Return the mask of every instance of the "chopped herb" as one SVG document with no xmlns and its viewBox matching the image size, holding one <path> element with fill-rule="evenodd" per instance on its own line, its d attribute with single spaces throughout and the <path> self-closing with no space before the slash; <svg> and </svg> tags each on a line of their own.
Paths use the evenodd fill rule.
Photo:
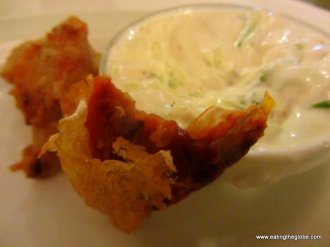
<svg viewBox="0 0 330 247">
<path fill-rule="evenodd" d="M 295 46 L 296 49 L 299 50 L 303 50 L 304 47 L 302 43 L 296 43 Z"/>
<path fill-rule="evenodd" d="M 259 79 L 260 83 L 265 83 L 269 78 L 271 74 L 271 70 L 269 69 L 268 69 L 264 71 L 263 72 L 260 76 Z"/>
<path fill-rule="evenodd" d="M 173 78 L 168 81 L 168 86 L 172 89 L 174 89 L 176 86 L 175 80 Z"/>
<path fill-rule="evenodd" d="M 240 33 L 238 39 L 235 43 L 235 46 L 239 48 L 241 48 L 243 44 L 255 34 L 256 29 L 258 26 L 261 20 L 261 16 L 262 17 L 260 12 L 256 12 L 252 14 L 252 15 L 247 21 L 244 27 Z"/>
<path fill-rule="evenodd" d="M 219 68 L 222 62 L 222 58 L 220 49 L 218 49 L 220 48 L 216 49 L 214 53 L 213 60 L 214 67 Z"/>
<path fill-rule="evenodd" d="M 268 78 L 267 73 L 263 73 L 260 77 L 259 81 L 260 79 L 260 83 L 261 81 L 262 83 L 267 81 Z"/>
<path fill-rule="evenodd" d="M 245 99 L 243 98 L 241 99 L 240 100 L 240 105 L 241 105 L 245 106 L 247 103 Z"/>
<path fill-rule="evenodd" d="M 235 78 L 236 79 L 238 79 L 240 76 L 239 72 L 237 70 L 233 69 L 231 72 L 231 76 Z"/>
<path fill-rule="evenodd" d="M 161 75 L 156 73 L 152 71 L 147 71 L 143 70 L 142 73 L 143 76 L 147 79 L 156 79 L 160 81 L 162 81 L 162 77 Z"/>
<path fill-rule="evenodd" d="M 209 67 L 219 68 L 221 66 L 222 60 L 221 52 L 219 48 L 216 48 L 213 52 L 212 54 L 204 54 L 204 56 L 202 57 L 205 64 Z"/>
<path fill-rule="evenodd" d="M 330 108 L 330 100 L 325 100 L 323 101 L 322 101 L 312 104 L 312 107 L 315 108 Z"/>
<path fill-rule="evenodd" d="M 236 110 L 240 110 L 244 108 L 244 105 L 240 104 L 241 103 L 236 101 L 230 100 L 223 100 L 222 105 L 223 106 L 226 108 L 234 109 Z"/>
</svg>

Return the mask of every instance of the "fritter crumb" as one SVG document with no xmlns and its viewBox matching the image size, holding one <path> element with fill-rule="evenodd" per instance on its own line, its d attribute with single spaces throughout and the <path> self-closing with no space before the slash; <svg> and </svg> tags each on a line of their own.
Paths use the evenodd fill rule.
<svg viewBox="0 0 330 247">
<path fill-rule="evenodd" d="M 84 79 L 90 74 L 96 75 L 98 72 L 98 67 L 100 55 L 94 51 L 89 44 L 87 39 L 88 31 L 87 25 L 76 17 L 70 17 L 62 23 L 55 27 L 44 37 L 38 40 L 25 42 L 14 49 L 8 58 L 1 72 L 1 76 L 14 86 L 10 93 L 15 97 L 17 107 L 21 110 L 25 118 L 26 124 L 31 125 L 33 129 L 33 143 L 23 150 L 23 158 L 19 163 L 12 165 L 12 170 L 23 170 L 30 177 L 43 177 L 55 174 L 60 170 L 60 165 L 56 156 L 52 154 L 47 154 L 47 158 L 37 158 L 40 149 L 47 140 L 49 136 L 57 131 L 56 127 L 58 122 L 63 116 L 65 112 L 63 105 L 66 105 L 66 92 L 73 84 Z"/>
</svg>

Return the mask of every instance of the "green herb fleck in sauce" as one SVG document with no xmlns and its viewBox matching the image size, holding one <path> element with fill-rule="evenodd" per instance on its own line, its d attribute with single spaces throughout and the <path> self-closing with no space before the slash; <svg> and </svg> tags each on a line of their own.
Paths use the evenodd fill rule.
<svg viewBox="0 0 330 247">
<path fill-rule="evenodd" d="M 239 48 L 241 48 L 246 41 L 247 41 L 253 36 L 254 36 L 258 26 L 259 26 L 260 22 L 261 22 L 262 16 L 261 12 L 254 12 L 250 18 L 249 18 L 244 27 L 240 33 L 238 39 L 235 43 L 235 46 Z"/>
<path fill-rule="evenodd" d="M 322 108 L 330 108 L 330 100 L 326 100 L 322 101 L 315 103 L 311 105 L 313 108 L 319 108 L 317 109 Z"/>
</svg>

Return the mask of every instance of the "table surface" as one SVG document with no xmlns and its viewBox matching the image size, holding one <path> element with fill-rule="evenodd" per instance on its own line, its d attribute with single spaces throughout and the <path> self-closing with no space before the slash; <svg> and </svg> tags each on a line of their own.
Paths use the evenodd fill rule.
<svg viewBox="0 0 330 247">
<path fill-rule="evenodd" d="M 134 234 L 126 235 L 113 228 L 107 218 L 84 204 L 82 199 L 75 193 L 64 175 L 59 175 L 52 179 L 39 181 L 25 178 L 22 173 L 11 173 L 8 168 L 9 164 L 19 160 L 21 150 L 29 141 L 31 137 L 30 129 L 25 126 L 21 114 L 16 110 L 13 98 L 7 94 L 10 86 L 0 79 L 0 144 L 0 246 L 7 247 L 23 246 L 27 247 L 44 246 L 50 247 L 65 246 L 71 247 L 108 246 L 122 247 L 145 246 L 196 246 L 200 247 L 231 246 L 304 246 L 330 246 L 330 165 L 326 164 L 310 171 L 265 187 L 241 190 L 225 183 L 220 179 L 204 189 L 195 193 L 186 200 L 161 213 L 154 213 L 144 226 Z M 151 11 L 177 5 L 203 2 L 203 0 L 190 1 L 186 0 L 149 1 L 123 0 L 68 0 L 64 1 L 34 0 L 25 1 L 15 0 L 0 0 L 0 67 L 13 47 L 24 40 L 37 38 L 69 14 L 76 14 L 89 24 L 91 44 L 98 50 L 102 50 L 113 35 L 125 25 Z M 315 25 L 329 32 L 330 22 L 330 12 L 299 1 L 287 0 L 232 0 L 231 3 L 265 7 Z M 319 241 L 257 241 L 255 234 L 320 234 L 323 238 Z M 215 2 L 229 2 L 219 0 Z"/>
</svg>

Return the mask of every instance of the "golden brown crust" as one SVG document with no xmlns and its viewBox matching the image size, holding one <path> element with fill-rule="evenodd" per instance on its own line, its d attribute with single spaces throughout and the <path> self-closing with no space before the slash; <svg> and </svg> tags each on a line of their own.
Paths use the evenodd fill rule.
<svg viewBox="0 0 330 247">
<path fill-rule="evenodd" d="M 88 31 L 85 23 L 75 17 L 71 17 L 52 29 L 45 37 L 35 41 L 26 42 L 14 49 L 8 58 L 0 74 L 9 82 L 15 86 L 10 93 L 15 97 L 17 106 L 23 113 L 27 124 L 31 125 L 34 130 L 34 142 L 26 148 L 23 154 L 23 160 L 13 167 L 14 170 L 23 169 L 29 177 L 41 177 L 50 175 L 56 173 L 59 169 L 59 164 L 55 156 L 51 155 L 46 159 L 36 159 L 40 149 L 50 135 L 57 131 L 56 126 L 58 121 L 63 115 L 62 103 L 65 105 L 64 91 L 65 93 L 71 85 L 83 79 L 90 74 L 96 75 L 98 72 L 99 54 L 93 51 L 87 40 Z"/>
<path fill-rule="evenodd" d="M 148 216 L 154 208 L 161 209 L 166 207 L 165 201 L 171 199 L 171 186 L 174 181 L 175 168 L 173 165 L 169 152 L 162 151 L 152 154 L 146 152 L 144 147 L 133 144 L 122 138 L 117 138 L 113 144 L 113 151 L 117 159 L 101 161 L 92 157 L 88 139 L 88 132 L 84 125 L 87 113 L 86 108 L 82 108 L 83 102 L 81 102 L 79 109 L 75 114 L 60 121 L 59 128 L 59 133 L 51 137 L 47 144 L 46 148 L 52 151 L 56 151 L 61 161 L 62 166 L 70 181 L 78 193 L 85 198 L 86 203 L 109 216 L 115 226 L 125 232 L 130 232 L 134 230 L 143 223 L 144 219 Z"/>
<path fill-rule="evenodd" d="M 175 182 L 172 177 L 176 168 L 172 165 L 169 152 L 158 152 L 154 154 L 150 154 L 145 151 L 143 147 L 132 144 L 122 138 L 118 138 L 113 144 L 114 151 L 121 160 L 110 160 L 103 162 L 94 162 L 87 174 L 89 181 L 86 183 L 78 182 L 77 188 L 81 189 L 88 187 L 92 182 L 97 184 L 98 190 L 84 190 L 80 193 L 86 198 L 87 203 L 104 213 L 110 216 L 114 225 L 125 232 L 129 232 L 138 227 L 154 208 L 161 209 L 166 207 L 164 200 L 171 200 L 171 184 Z"/>
<path fill-rule="evenodd" d="M 74 187 L 89 205 L 108 215 L 116 227 L 126 232 L 130 232 L 139 227 L 148 215 L 155 209 L 163 209 L 187 197 L 190 193 L 203 187 L 214 180 L 228 167 L 245 155 L 249 149 L 262 135 L 265 128 L 269 109 L 264 105 L 259 106 L 254 105 L 243 111 L 228 111 L 217 108 L 211 108 L 199 117 L 186 129 L 182 129 L 173 121 L 167 121 L 155 115 L 136 110 L 134 102 L 129 96 L 116 88 L 109 78 L 99 76 L 79 85 L 84 87 L 83 93 L 88 89 L 91 93 L 85 93 L 76 112 L 71 116 L 60 121 L 59 133 L 52 137 L 47 145 L 48 150 L 56 151 L 63 167 Z"/>
</svg>

